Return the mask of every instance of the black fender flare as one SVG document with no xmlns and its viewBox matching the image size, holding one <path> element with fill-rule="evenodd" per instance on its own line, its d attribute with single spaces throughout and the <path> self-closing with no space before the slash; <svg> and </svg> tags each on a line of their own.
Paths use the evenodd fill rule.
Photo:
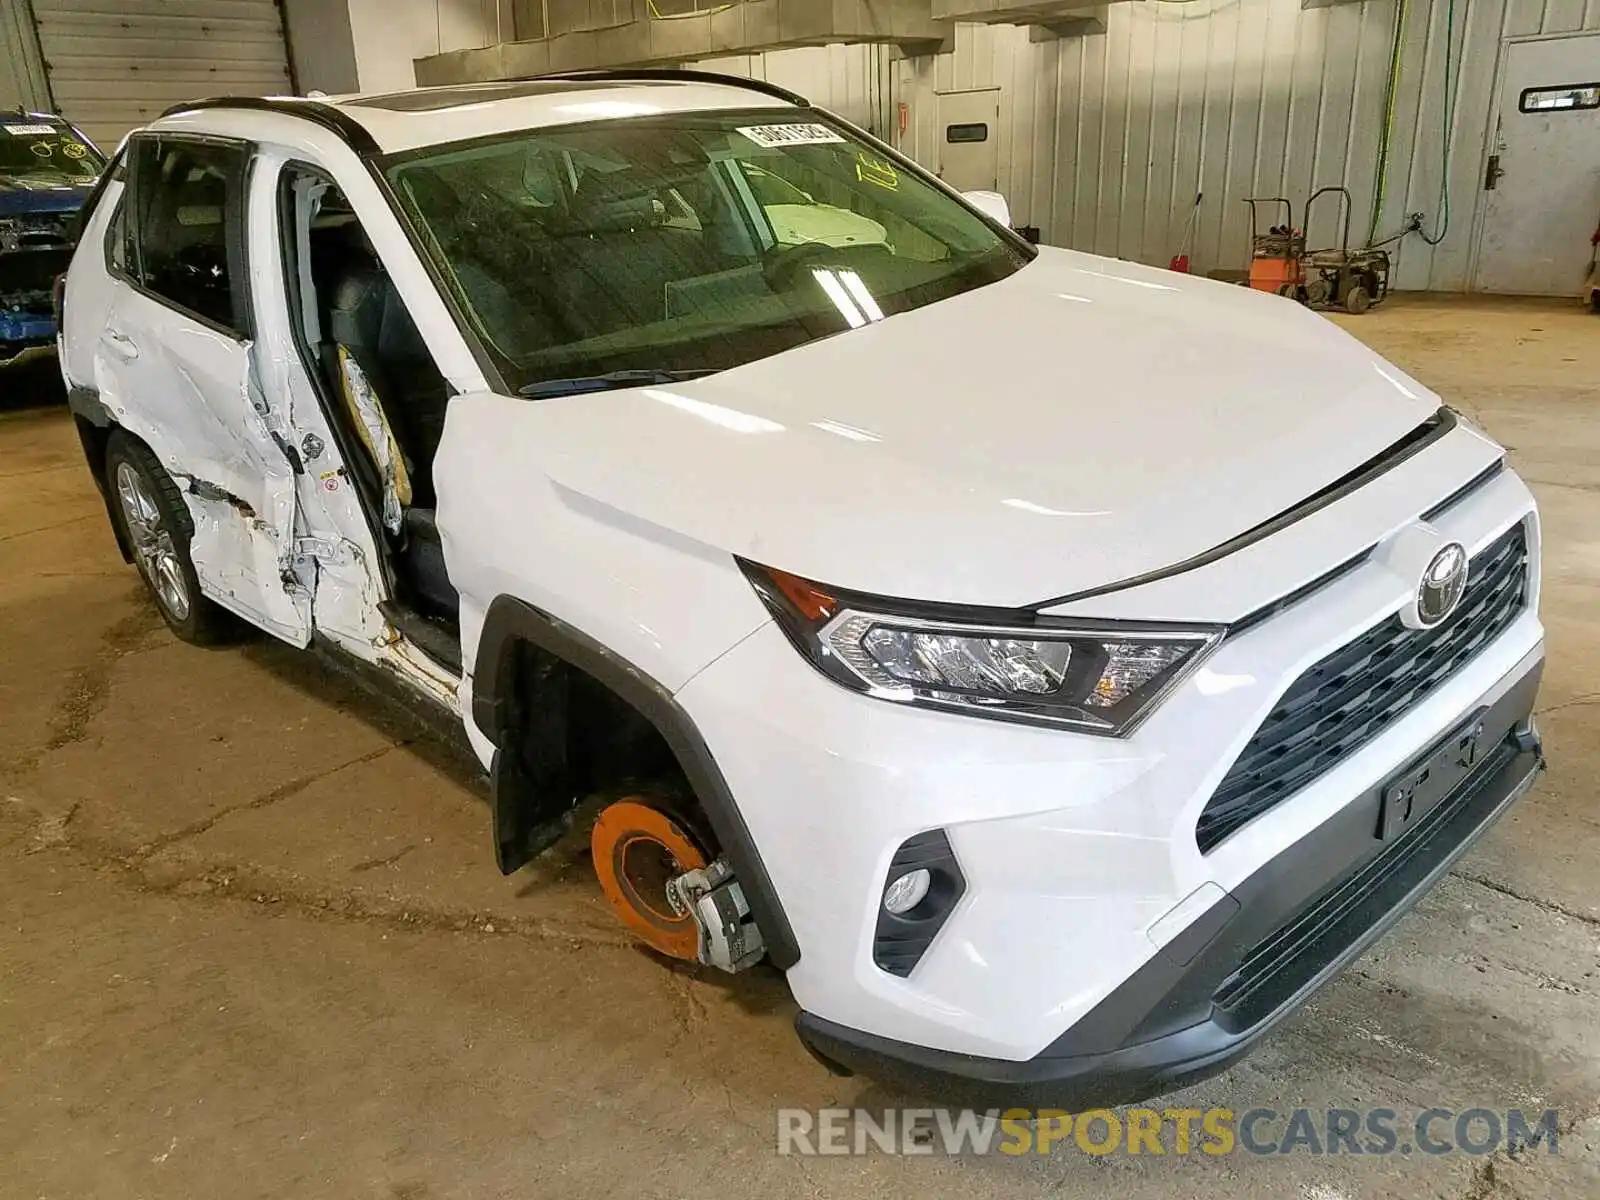
<svg viewBox="0 0 1600 1200">
<path fill-rule="evenodd" d="M 498 750 L 507 733 L 512 706 L 510 668 L 516 643 L 526 642 L 585 672 L 636 709 L 662 735 L 685 774 L 735 872 L 766 945 L 769 960 L 780 969 L 790 969 L 801 957 L 793 932 L 754 841 L 721 770 L 693 721 L 664 686 L 587 634 L 513 596 L 500 595 L 488 607 L 473 666 L 472 721 Z"/>
<path fill-rule="evenodd" d="M 120 427 L 101 400 L 97 390 L 74 384 L 68 388 L 67 405 L 73 415 L 87 465 L 104 505 L 108 521 L 123 561 L 130 564 L 134 561 L 132 547 L 115 513 L 109 484 L 104 471 L 104 451 L 110 432 Z"/>
</svg>

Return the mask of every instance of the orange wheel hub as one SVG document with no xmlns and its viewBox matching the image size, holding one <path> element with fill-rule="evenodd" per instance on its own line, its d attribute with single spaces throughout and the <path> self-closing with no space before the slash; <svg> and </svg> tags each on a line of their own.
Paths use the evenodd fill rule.
<svg viewBox="0 0 1600 1200">
<path fill-rule="evenodd" d="M 670 957 L 694 961 L 698 958 L 698 929 L 692 914 L 675 914 L 665 892 L 668 879 L 689 870 L 702 869 L 708 864 L 704 853 L 672 817 L 634 797 L 615 802 L 602 811 L 592 831 L 591 848 L 594 864 L 604 895 L 625 925 L 646 944 Z"/>
</svg>

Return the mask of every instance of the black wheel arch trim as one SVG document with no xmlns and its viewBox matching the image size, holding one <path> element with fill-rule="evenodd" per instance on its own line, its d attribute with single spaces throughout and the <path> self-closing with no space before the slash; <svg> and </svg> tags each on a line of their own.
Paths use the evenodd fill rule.
<svg viewBox="0 0 1600 1200">
<path fill-rule="evenodd" d="M 67 404 L 74 417 L 85 460 L 105 508 L 107 519 L 123 561 L 130 564 L 134 561 L 132 549 L 121 523 L 117 520 L 109 487 L 104 470 L 104 454 L 111 432 L 121 427 L 101 400 L 97 389 L 74 384 L 68 387 Z"/>
<path fill-rule="evenodd" d="M 515 597 L 502 594 L 489 605 L 473 667 L 472 719 L 484 735 L 499 748 L 512 702 L 508 669 L 516 642 L 529 642 L 585 672 L 634 707 L 661 733 L 688 779 L 721 846 L 730 859 L 764 939 L 770 961 L 784 971 L 798 963 L 800 954 L 790 925 L 754 841 L 721 770 L 693 721 L 663 685 L 583 632 Z"/>
</svg>

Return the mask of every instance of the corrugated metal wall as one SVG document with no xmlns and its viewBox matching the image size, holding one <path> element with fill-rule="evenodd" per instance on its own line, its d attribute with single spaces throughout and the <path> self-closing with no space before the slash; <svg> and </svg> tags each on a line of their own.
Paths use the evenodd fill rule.
<svg viewBox="0 0 1600 1200">
<path fill-rule="evenodd" d="M 281 94 L 292 90 L 280 10 L 275 0 L 32 0 L 52 96 L 59 109 L 109 152 L 128 130 L 152 120 L 173 104 L 200 96 Z"/>
<path fill-rule="evenodd" d="M 888 46 L 856 44 L 837 44 L 708 59 L 687 65 L 706 70 L 764 80 L 783 86 L 881 137 L 891 124 L 894 65 Z"/>
<path fill-rule="evenodd" d="M 1001 176 L 1018 222 L 1039 225 L 1047 242 L 1151 262 L 1164 262 L 1174 251 L 1196 192 L 1205 194 L 1193 249 L 1195 269 L 1243 265 L 1248 232 L 1244 196 L 1285 193 L 1300 206 L 1315 187 L 1344 182 L 1354 194 L 1353 241 L 1365 240 L 1371 215 L 1398 0 L 1378 0 L 1303 11 L 1298 0 L 1144 0 L 1109 7 L 1106 35 L 1034 44 L 1021 27 L 958 25 L 953 52 L 895 64 L 895 98 L 909 104 L 911 125 L 900 146 L 926 163 L 934 163 L 938 92 L 998 86 L 1002 89 Z M 1454 43 L 1462 67 L 1454 122 L 1450 230 L 1436 249 L 1408 236 L 1398 249 L 1397 287 L 1457 290 L 1468 286 L 1474 225 L 1502 37 L 1600 28 L 1600 0 L 1456 0 Z M 1380 237 L 1400 229 L 1408 212 L 1425 212 L 1430 235 L 1438 231 L 1447 0 L 1407 0 L 1384 205 L 1377 224 Z"/>
<path fill-rule="evenodd" d="M 24 0 L 0 0 L 0 108 L 19 106 L 35 110 L 50 110 L 50 104 L 44 69 L 31 14 Z"/>
</svg>

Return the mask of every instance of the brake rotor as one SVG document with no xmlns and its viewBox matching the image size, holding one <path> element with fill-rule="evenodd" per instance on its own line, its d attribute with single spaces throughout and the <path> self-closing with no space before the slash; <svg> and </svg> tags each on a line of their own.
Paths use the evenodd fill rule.
<svg viewBox="0 0 1600 1200">
<path fill-rule="evenodd" d="M 592 858 L 603 892 L 624 925 L 649 946 L 670 957 L 694 961 L 698 958 L 698 928 L 691 913 L 675 913 L 666 893 L 667 881 L 686 871 L 706 868 L 708 861 L 703 850 L 673 817 L 633 796 L 611 804 L 600 813 L 591 836 Z"/>
</svg>

